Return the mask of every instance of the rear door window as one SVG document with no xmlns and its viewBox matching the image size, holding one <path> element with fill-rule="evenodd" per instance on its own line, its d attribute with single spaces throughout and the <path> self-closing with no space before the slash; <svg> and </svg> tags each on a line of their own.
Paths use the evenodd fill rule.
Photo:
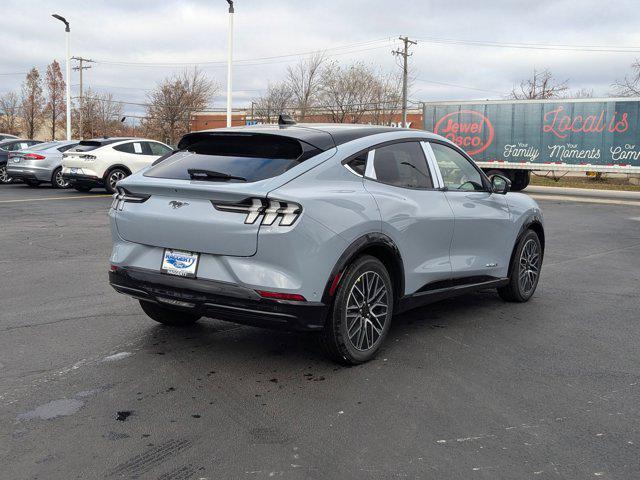
<svg viewBox="0 0 640 480">
<path fill-rule="evenodd" d="M 125 153 L 133 154 L 137 153 L 139 153 L 134 150 L 134 143 L 130 142 L 129 143 L 125 143 L 120 145 L 114 146 L 114 150 Z M 141 153 L 142 150 L 139 142 L 137 142 L 138 144 L 138 149 Z"/>
<path fill-rule="evenodd" d="M 375 175 L 375 179 L 383 183 L 395 186 L 409 188 L 433 188 L 433 182 L 427 164 L 423 150 L 419 142 L 402 142 L 376 148 L 374 152 L 373 164 Z"/>
<path fill-rule="evenodd" d="M 199 138 L 161 162 L 153 166 L 144 175 L 151 177 L 187 180 L 194 179 L 193 171 L 200 171 L 199 178 L 203 179 L 206 174 L 208 181 L 240 181 L 253 182 L 277 176 L 303 161 L 309 151 L 301 141 L 284 136 L 257 134 L 215 134 Z"/>
</svg>

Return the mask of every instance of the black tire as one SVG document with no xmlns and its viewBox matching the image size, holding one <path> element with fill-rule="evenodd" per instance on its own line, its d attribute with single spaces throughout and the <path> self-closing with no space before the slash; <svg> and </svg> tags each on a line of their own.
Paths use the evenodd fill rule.
<svg viewBox="0 0 640 480">
<path fill-rule="evenodd" d="M 0 184 L 8 184 L 12 183 L 12 179 L 7 173 L 6 169 L 6 165 L 2 165 L 1 167 L 0 165 Z"/>
<path fill-rule="evenodd" d="M 520 239 L 515 249 L 509 269 L 509 282 L 506 286 L 497 288 L 498 293 L 503 300 L 511 302 L 526 302 L 532 297 L 537 287 L 540 276 L 543 258 L 543 253 L 541 243 L 536 232 L 532 230 L 527 230 Z M 531 256 L 527 252 L 530 247 L 536 256 L 534 263 Z M 532 273 L 526 273 L 536 271 L 534 279 Z"/>
<path fill-rule="evenodd" d="M 340 364 L 355 365 L 369 361 L 375 356 L 386 337 L 390 327 L 394 301 L 392 281 L 383 263 L 375 257 L 364 255 L 359 257 L 344 271 L 334 298 L 330 313 L 321 336 L 322 343 L 329 357 Z M 358 299 L 363 300 L 365 296 L 358 293 L 358 288 L 366 289 L 366 284 L 372 285 L 369 291 L 374 293 L 368 300 L 363 302 L 361 307 L 354 306 Z M 385 293 L 376 306 L 371 304 L 376 300 L 375 291 L 384 285 Z M 348 333 L 351 328 L 351 337 Z"/>
<path fill-rule="evenodd" d="M 141 300 L 139 302 L 141 307 L 147 316 L 156 321 L 167 326 L 180 327 L 189 326 L 198 321 L 201 317 L 200 315 L 185 311 L 163 307 L 155 303 Z"/>
<path fill-rule="evenodd" d="M 53 171 L 51 179 L 51 183 L 53 188 L 60 189 L 66 189 L 70 188 L 70 183 L 62 178 L 62 168 L 58 167 Z"/>
<path fill-rule="evenodd" d="M 530 172 L 525 170 L 518 170 L 514 172 L 512 182 L 511 191 L 515 192 L 520 191 L 524 189 L 528 186 L 530 179 Z"/>
<path fill-rule="evenodd" d="M 32 188 L 36 188 L 39 187 L 39 186 L 41 182 L 40 182 L 36 180 L 26 179 L 24 181 L 26 185 Z"/>
<path fill-rule="evenodd" d="M 115 186 L 118 181 L 125 178 L 131 174 L 122 168 L 117 167 L 108 171 L 104 178 L 105 188 L 110 193 L 115 193 L 116 189 Z"/>
<path fill-rule="evenodd" d="M 87 186 L 77 185 L 78 186 L 73 186 L 73 187 L 76 191 L 85 193 L 90 191 L 92 188 Z"/>
</svg>

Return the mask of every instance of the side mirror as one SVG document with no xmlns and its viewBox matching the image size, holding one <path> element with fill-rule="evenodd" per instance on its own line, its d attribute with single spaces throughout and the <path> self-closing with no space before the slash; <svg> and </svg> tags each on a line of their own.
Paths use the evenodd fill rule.
<svg viewBox="0 0 640 480">
<path fill-rule="evenodd" d="M 510 191 L 511 185 L 511 181 L 504 176 L 497 174 L 490 176 L 492 193 L 503 194 L 503 195 Z"/>
</svg>

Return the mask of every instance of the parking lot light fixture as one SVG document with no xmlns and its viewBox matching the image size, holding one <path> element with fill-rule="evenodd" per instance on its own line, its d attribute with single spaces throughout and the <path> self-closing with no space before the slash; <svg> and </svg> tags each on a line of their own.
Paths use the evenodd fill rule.
<svg viewBox="0 0 640 480">
<path fill-rule="evenodd" d="M 229 15 L 228 38 L 228 57 L 227 80 L 227 113 L 226 126 L 231 128 L 232 122 L 232 65 L 233 23 L 234 7 L 233 0 L 227 0 L 229 7 L 228 11 Z"/>
<path fill-rule="evenodd" d="M 66 93 L 66 139 L 71 141 L 71 110 L 70 87 L 71 80 L 70 77 L 70 24 L 65 18 L 57 14 L 52 14 L 53 17 L 65 24 L 66 60 L 65 71 Z"/>
</svg>

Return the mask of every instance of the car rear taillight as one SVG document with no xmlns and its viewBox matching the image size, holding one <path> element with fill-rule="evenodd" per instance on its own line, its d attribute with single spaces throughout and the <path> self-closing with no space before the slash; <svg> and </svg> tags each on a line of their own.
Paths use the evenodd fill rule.
<svg viewBox="0 0 640 480">
<path fill-rule="evenodd" d="M 270 299 L 292 301 L 296 301 L 305 302 L 306 300 L 302 295 L 298 294 L 292 294 L 288 293 L 278 292 L 263 291 L 257 290 L 257 292 L 261 297 Z"/>
<path fill-rule="evenodd" d="M 116 191 L 113 195 L 113 201 L 111 207 L 115 210 L 123 210 L 124 204 L 128 202 L 133 203 L 142 203 L 146 201 L 151 195 L 136 194 L 129 191 L 121 187 L 117 187 Z"/>
<path fill-rule="evenodd" d="M 234 212 L 246 214 L 244 224 L 254 224 L 259 217 L 262 216 L 261 225 L 273 225 L 279 217 L 279 226 L 291 226 L 300 215 L 302 208 L 299 204 L 292 202 L 270 199 L 250 198 L 236 203 L 229 203 L 211 202 L 218 211 Z"/>
<path fill-rule="evenodd" d="M 23 156 L 24 159 L 29 160 L 42 160 L 46 158 L 45 156 L 33 153 L 28 153 Z"/>
</svg>

